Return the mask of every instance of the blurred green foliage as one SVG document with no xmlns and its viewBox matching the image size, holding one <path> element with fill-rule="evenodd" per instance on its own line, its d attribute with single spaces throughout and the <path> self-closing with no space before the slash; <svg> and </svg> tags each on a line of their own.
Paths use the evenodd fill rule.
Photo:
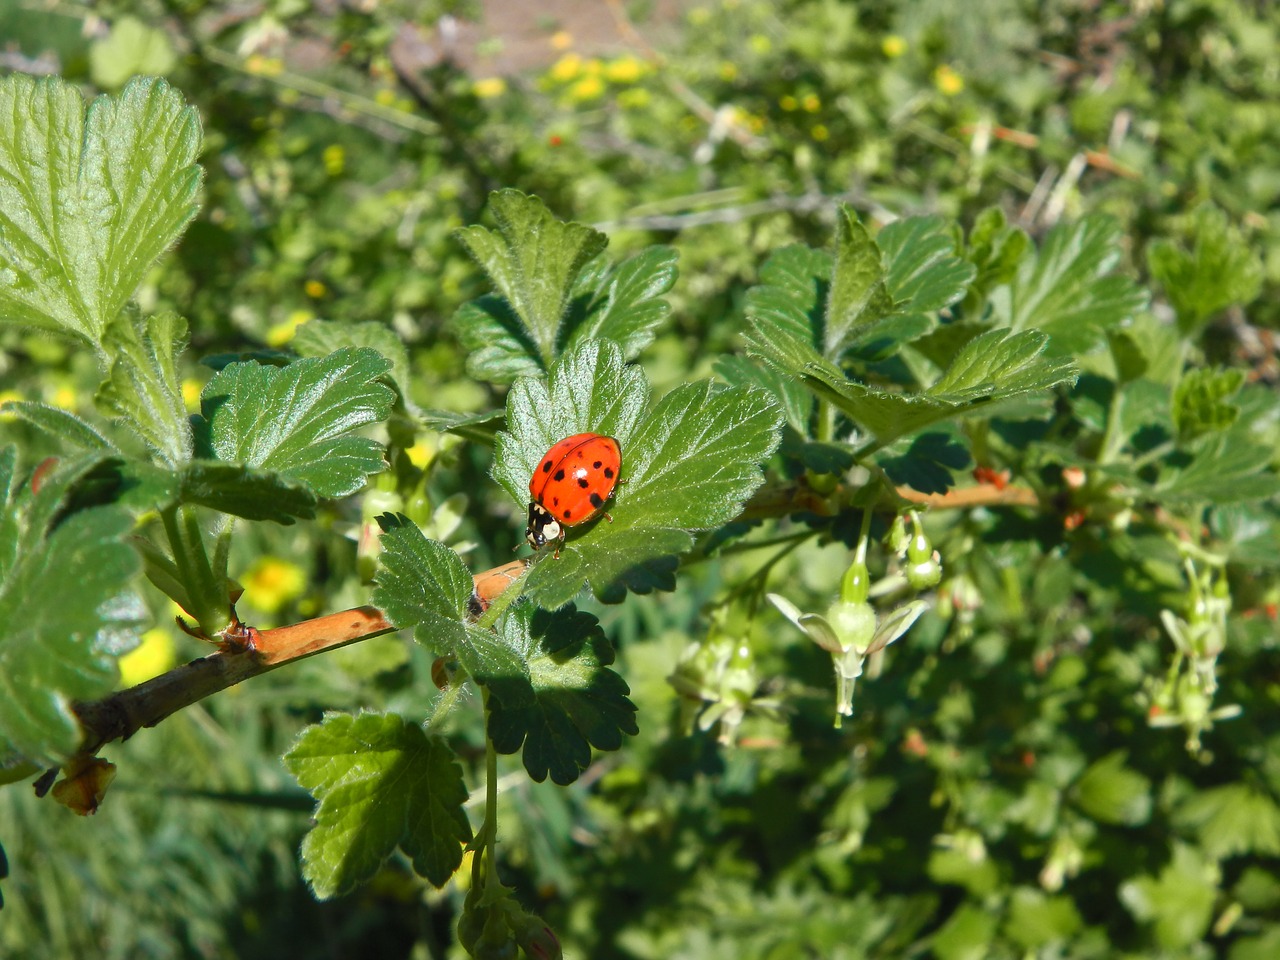
<svg viewBox="0 0 1280 960">
<path fill-rule="evenodd" d="M 956 473 L 955 443 L 1040 493 L 1040 510 L 936 510 L 925 519 L 946 571 L 931 608 L 859 681 L 853 717 L 831 728 L 831 657 L 759 600 L 767 586 L 803 609 L 826 610 L 848 565 L 857 520 L 796 514 L 771 551 L 699 548 L 680 570 L 679 591 L 589 607 L 616 650 L 641 731 L 568 788 L 530 782 L 516 757 L 501 760 L 503 877 L 556 928 L 568 954 L 595 957 L 1272 957 L 1280 943 L 1279 528 L 1273 482 L 1278 446 L 1274 330 L 1280 323 L 1280 11 L 1238 0 L 1079 4 L 713 0 L 687 8 L 659 62 L 640 46 L 599 56 L 575 49 L 573 21 L 544 25 L 571 41 L 545 68 L 493 82 L 424 52 L 448 47 L 432 25 L 473 5 L 433 0 L 339 4 L 277 0 L 250 8 L 217 0 L 119 0 L 48 7 L 0 1 L 5 70 L 56 72 L 92 90 L 115 92 L 136 71 L 165 72 L 205 125 L 203 205 L 177 248 L 141 280 L 139 306 L 188 321 L 187 407 L 213 372 L 190 359 L 292 348 L 309 357 L 370 344 L 401 365 L 393 375 L 412 407 L 463 416 L 503 405 L 503 377 L 475 368 L 463 305 L 491 289 L 454 231 L 483 222 L 490 189 L 512 186 L 609 235 L 613 263 L 654 243 L 679 252 L 671 315 L 638 357 L 659 394 L 714 369 L 731 382 L 756 382 L 737 356 L 778 269 L 829 248 L 840 200 L 871 223 L 932 214 L 876 234 L 892 266 L 932 243 L 975 266 L 962 300 L 939 295 L 926 309 L 1016 320 L 1045 290 L 1084 357 L 1079 383 L 883 455 Z M 379 638 L 252 680 L 107 750 L 121 773 L 97 818 L 80 821 L 19 785 L 0 790 L 1 953 L 30 958 L 336 955 L 460 956 L 451 932 L 468 882 L 433 891 L 396 858 L 356 893 L 318 904 L 302 883 L 297 853 L 314 807 L 279 761 L 302 728 L 335 707 L 424 716 L 433 702 L 430 653 L 396 638 Z M 482 418 L 453 434 L 421 432 L 399 407 L 386 427 L 392 467 L 354 500 L 323 505 L 318 524 L 242 526 L 227 564 L 247 586 L 241 616 L 262 627 L 368 602 L 372 518 L 397 509 L 463 554 L 474 572 L 508 561 L 523 521 L 491 476 L 493 423 Z M 0 327 L 0 392 L 88 414 L 99 377 L 92 358 L 66 342 Z M 842 453 L 801 434 L 812 400 L 772 372 L 793 429 L 782 441 L 788 482 L 845 471 Z M 468 700 L 444 727 L 472 785 L 484 764 L 480 704 Z M 1080 260 L 1114 284 L 1088 314 L 1052 265 Z M 401 359 L 379 342 L 346 342 L 307 321 L 371 322 L 407 347 Z M 880 385 L 909 379 L 871 340 L 841 343 Z M 28 419 L 0 422 L 30 468 L 55 447 Z M 916 373 L 944 369 L 963 343 L 926 341 Z M 1138 315 L 1123 329 L 1105 319 L 1117 300 Z M 173 609 L 153 592 L 151 618 L 169 623 Z M 207 649 L 172 630 L 182 659 Z M 1194 664 L 1216 661 L 1211 696 Z M 1140 506 L 1113 495 L 1118 486 L 1145 492 Z M 909 315 L 884 335 L 909 340 Z"/>
</svg>

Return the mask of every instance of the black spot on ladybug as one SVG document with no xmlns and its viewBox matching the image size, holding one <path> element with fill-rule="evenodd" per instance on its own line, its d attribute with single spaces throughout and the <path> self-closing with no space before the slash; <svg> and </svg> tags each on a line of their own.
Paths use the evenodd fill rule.
<svg viewBox="0 0 1280 960">
<path fill-rule="evenodd" d="M 604 476 L 608 479 L 612 479 L 614 476 L 614 472 L 612 468 L 606 467 L 603 472 L 604 472 Z"/>
<path fill-rule="evenodd" d="M 594 469 L 600 469 L 602 465 L 602 461 L 596 460 L 592 465 Z"/>
<path fill-rule="evenodd" d="M 571 511 L 567 510 L 564 513 L 563 517 L 565 521 L 570 520 L 572 514 Z"/>
<path fill-rule="evenodd" d="M 558 507 L 559 503 L 559 501 L 558 497 L 553 497 L 553 507 Z"/>
<path fill-rule="evenodd" d="M 563 469 L 560 469 L 554 474 L 553 479 L 558 482 L 563 480 L 565 476 L 565 473 Z"/>
<path fill-rule="evenodd" d="M 598 493 L 592 492 L 589 497 L 589 499 L 593 507 L 597 508 L 601 507 L 604 501 Z"/>
<path fill-rule="evenodd" d="M 579 478 L 577 482 L 580 488 L 587 489 L 590 485 L 588 480 L 584 478 Z"/>
<path fill-rule="evenodd" d="M 546 459 L 543 463 L 541 467 L 542 472 L 546 473 L 550 471 L 552 467 L 553 463 L 551 459 Z"/>
</svg>

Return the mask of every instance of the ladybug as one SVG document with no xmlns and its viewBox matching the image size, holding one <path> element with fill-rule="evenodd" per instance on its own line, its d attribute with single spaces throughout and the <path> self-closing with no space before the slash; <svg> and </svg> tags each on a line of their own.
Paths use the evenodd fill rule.
<svg viewBox="0 0 1280 960">
<path fill-rule="evenodd" d="M 595 433 L 582 433 L 565 438 L 553 445 L 541 459 L 531 479 L 529 487 L 531 498 L 526 539 L 536 551 L 550 540 L 558 539 L 556 558 L 565 538 L 565 528 L 585 522 L 600 513 L 606 501 L 611 497 L 618 482 L 621 463 L 619 445 L 615 439 Z M 606 520 L 613 519 L 605 512 Z"/>
</svg>

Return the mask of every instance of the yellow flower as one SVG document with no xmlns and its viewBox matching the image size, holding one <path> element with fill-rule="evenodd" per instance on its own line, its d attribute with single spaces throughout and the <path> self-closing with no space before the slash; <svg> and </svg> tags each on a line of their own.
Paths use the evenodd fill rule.
<svg viewBox="0 0 1280 960">
<path fill-rule="evenodd" d="M 954 96 L 960 93 L 964 88 L 964 78 L 948 65 L 942 64 L 934 71 L 934 83 L 938 90 L 946 96 Z"/>
<path fill-rule="evenodd" d="M 254 564 L 243 578 L 247 599 L 257 608 L 267 613 L 274 613 L 301 594 L 306 587 L 306 579 L 301 568 L 294 563 L 272 556 L 264 556 Z"/>
<path fill-rule="evenodd" d="M 626 109 L 639 109 L 648 106 L 651 100 L 650 92 L 642 88 L 635 88 L 620 92 L 617 98 L 618 105 Z"/>
<path fill-rule="evenodd" d="M 737 66 L 731 62 L 725 61 L 720 64 L 718 69 L 719 75 L 722 79 L 729 82 L 734 81 L 737 77 L 739 72 Z"/>
<path fill-rule="evenodd" d="M 405 454 L 413 466 L 421 470 L 427 468 L 437 451 L 436 445 L 420 438 L 411 447 L 405 448 Z"/>
<path fill-rule="evenodd" d="M 764 34 L 753 34 L 749 39 L 749 46 L 754 53 L 762 55 L 770 52 L 772 48 L 772 41 L 770 37 Z"/>
<path fill-rule="evenodd" d="M 269 328 L 265 336 L 266 343 L 273 347 L 281 347 L 292 339 L 298 327 L 314 317 L 310 311 L 298 309 L 294 311 L 283 321 Z"/>
<path fill-rule="evenodd" d="M 390 107 L 394 105 L 397 99 L 395 91 L 389 88 L 382 88 L 377 91 L 374 96 L 375 102 L 384 107 Z"/>
<path fill-rule="evenodd" d="M 248 73 L 263 76 L 272 77 L 281 75 L 284 70 L 284 65 L 281 59 L 273 57 L 267 57 L 260 54 L 255 54 L 248 57 L 245 61 L 245 68 Z"/>
<path fill-rule="evenodd" d="M 326 285 L 321 281 L 314 279 L 309 279 L 304 285 L 304 290 L 307 295 L 314 299 L 318 299 L 326 295 L 328 291 Z"/>
<path fill-rule="evenodd" d="M 817 124 L 810 131 L 811 136 L 814 140 L 821 141 L 826 141 L 829 137 L 829 130 L 824 124 Z"/>
<path fill-rule="evenodd" d="M 322 154 L 322 162 L 328 175 L 332 177 L 338 176 L 345 170 L 345 148 L 339 144 L 331 144 L 325 148 Z"/>
<path fill-rule="evenodd" d="M 501 77 L 488 77 L 476 81 L 473 85 L 473 91 L 479 99 L 491 99 L 499 96 L 506 92 L 507 87 L 505 79 Z"/>
<path fill-rule="evenodd" d="M 760 134 L 763 130 L 765 126 L 765 119 L 761 116 L 749 113 L 744 113 L 738 118 L 753 134 Z"/>
<path fill-rule="evenodd" d="M 554 33 L 549 39 L 550 46 L 557 51 L 562 51 L 567 49 L 573 44 L 573 37 L 571 33 L 567 31 L 561 30 Z"/>
<path fill-rule="evenodd" d="M 553 80 L 560 83 L 566 83 L 578 77 L 582 70 L 582 58 L 576 53 L 571 52 L 562 56 L 551 67 L 548 72 L 548 76 Z"/>
<path fill-rule="evenodd" d="M 788 94 L 779 98 L 779 105 L 782 110 L 789 112 L 796 110 L 798 107 L 798 102 L 795 97 Z"/>
<path fill-rule="evenodd" d="M 901 36 L 895 35 L 887 35 L 882 41 L 881 45 L 882 53 L 888 58 L 893 59 L 899 57 L 905 53 L 907 49 L 907 42 Z"/>
<path fill-rule="evenodd" d="M 612 61 L 605 66 L 605 75 L 608 80 L 615 83 L 625 84 L 634 83 L 644 75 L 646 64 L 634 56 L 624 56 Z"/>
<path fill-rule="evenodd" d="M 118 665 L 122 687 L 132 687 L 151 679 L 171 669 L 176 664 L 176 650 L 173 638 L 168 630 L 157 627 L 144 633 L 139 646 L 118 660 Z"/>
<path fill-rule="evenodd" d="M 73 411 L 77 409 L 78 403 L 77 395 L 74 389 L 68 386 L 61 386 L 54 391 L 51 401 L 52 405 L 69 411 Z"/>
<path fill-rule="evenodd" d="M 597 98 L 603 94 L 605 88 L 602 80 L 597 76 L 586 76 L 576 82 L 569 90 L 569 95 L 572 100 L 580 102 Z"/>
<path fill-rule="evenodd" d="M 817 94 L 810 93 L 805 95 L 801 103 L 805 111 L 810 113 L 817 112 L 821 106 L 821 101 Z"/>
<path fill-rule="evenodd" d="M 184 404 L 188 410 L 193 412 L 199 410 L 199 403 L 202 390 L 202 386 L 198 381 L 189 378 L 184 379 L 181 386 Z"/>
</svg>

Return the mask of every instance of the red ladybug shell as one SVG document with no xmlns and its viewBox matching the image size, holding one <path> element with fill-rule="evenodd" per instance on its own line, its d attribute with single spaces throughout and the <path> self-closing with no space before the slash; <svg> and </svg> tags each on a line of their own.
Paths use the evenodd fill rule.
<svg viewBox="0 0 1280 960">
<path fill-rule="evenodd" d="M 552 445 L 536 467 L 529 486 L 531 498 L 527 539 L 537 549 L 551 538 L 565 539 L 563 527 L 574 526 L 590 519 L 600 512 L 616 487 L 621 466 L 619 445 L 615 439 L 594 433 L 584 433 L 568 437 Z"/>
</svg>

